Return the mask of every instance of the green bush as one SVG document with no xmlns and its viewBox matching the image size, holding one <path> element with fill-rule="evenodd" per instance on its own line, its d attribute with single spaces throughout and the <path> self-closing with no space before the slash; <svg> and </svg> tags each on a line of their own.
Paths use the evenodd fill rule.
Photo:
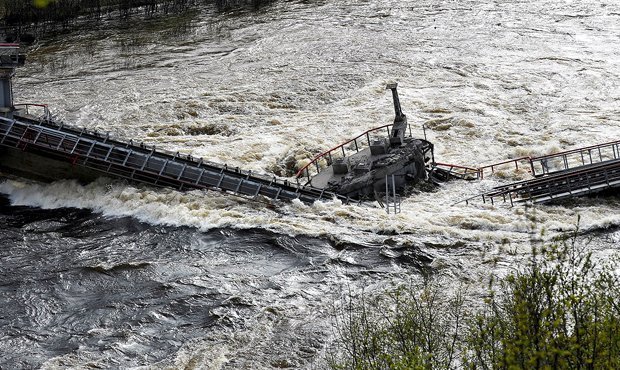
<svg viewBox="0 0 620 370">
<path fill-rule="evenodd" d="M 336 317 L 337 339 L 329 357 L 329 362 L 332 369 L 527 369 L 620 369 L 620 286 L 613 265 L 619 261 L 615 257 L 603 262 L 597 262 L 587 250 L 587 244 L 577 243 L 579 233 L 575 232 L 542 248 L 534 247 L 524 267 L 496 283 L 491 283 L 486 298 L 480 302 L 465 302 L 463 288 L 450 293 L 438 283 L 427 279 L 423 283 L 399 287 L 373 298 L 365 297 L 355 298 L 350 295 Z"/>
<path fill-rule="evenodd" d="M 460 351 L 459 345 L 462 341 L 460 337 L 464 318 L 462 289 L 449 296 L 434 280 L 426 279 L 421 283 L 398 287 L 383 295 L 370 298 L 363 294 L 358 298 L 351 296 L 346 297 L 336 316 L 337 340 L 330 353 L 328 361 L 332 369 L 348 370 L 387 369 L 435 369 L 450 368 L 455 362 Z"/>
<path fill-rule="evenodd" d="M 474 369 L 620 369 L 620 298 L 618 281 L 612 263 L 618 260 L 613 258 L 607 263 L 596 263 L 584 245 L 578 245 L 576 232 L 557 241 L 539 251 L 534 247 L 525 269 L 510 275 L 499 284 L 497 291 L 491 290 L 491 296 L 485 303 L 482 310 L 474 314 L 469 325 L 463 355 L 464 367 Z"/>
</svg>

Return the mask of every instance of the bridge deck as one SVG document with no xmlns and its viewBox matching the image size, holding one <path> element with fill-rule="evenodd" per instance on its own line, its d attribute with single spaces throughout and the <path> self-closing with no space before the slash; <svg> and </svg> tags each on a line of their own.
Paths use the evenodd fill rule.
<svg viewBox="0 0 620 370">
<path fill-rule="evenodd" d="M 560 172 L 556 172 L 552 174 L 495 188 L 489 192 L 482 195 L 483 201 L 494 203 L 498 201 L 514 203 L 530 201 L 534 203 L 543 203 L 605 191 L 611 189 L 620 188 L 620 159 L 615 159 L 587 165 L 577 168 L 573 168 Z"/>
<path fill-rule="evenodd" d="M 163 186 L 181 189 L 216 189 L 244 196 L 255 197 L 261 196 L 276 200 L 298 200 L 310 204 L 317 200 L 328 200 L 338 198 L 348 203 L 348 198 L 309 186 L 301 186 L 295 183 L 242 170 L 177 154 L 166 153 L 155 149 L 116 140 L 50 122 L 36 121 L 26 116 L 16 116 L 15 119 L 0 118 L 0 147 L 14 148 L 44 157 L 67 162 L 72 166 L 85 168 L 95 171 L 103 176 L 121 178 L 157 186 Z"/>
</svg>

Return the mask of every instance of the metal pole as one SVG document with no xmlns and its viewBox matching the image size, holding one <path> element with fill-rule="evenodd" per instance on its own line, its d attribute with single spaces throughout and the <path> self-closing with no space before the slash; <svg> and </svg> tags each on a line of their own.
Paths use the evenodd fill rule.
<svg viewBox="0 0 620 370">
<path fill-rule="evenodd" d="M 396 176 L 392 175 L 392 188 L 394 200 L 396 201 L 396 197 L 395 184 L 395 177 Z"/>
<path fill-rule="evenodd" d="M 392 188 L 394 204 L 394 214 L 398 213 L 397 212 L 397 203 L 395 187 L 395 178 L 393 174 L 392 176 Z"/>
<path fill-rule="evenodd" d="M 385 180 L 386 192 L 386 196 L 385 194 L 386 200 L 386 209 L 388 215 L 389 213 L 389 199 L 388 182 L 388 178 L 387 174 Z"/>
</svg>

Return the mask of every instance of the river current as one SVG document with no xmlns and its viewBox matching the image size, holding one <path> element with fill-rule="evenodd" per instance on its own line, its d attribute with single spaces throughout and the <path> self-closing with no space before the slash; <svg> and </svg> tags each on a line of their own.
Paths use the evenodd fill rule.
<svg viewBox="0 0 620 370">
<path fill-rule="evenodd" d="M 71 124 L 257 172 L 290 176 L 291 166 L 373 127 L 391 123 L 394 109 L 385 84 L 398 81 L 402 107 L 416 136 L 426 135 L 435 145 L 436 161 L 476 166 L 526 155 L 536 155 L 616 140 L 620 134 L 620 4 L 609 1 L 442 1 L 336 1 L 281 1 L 255 12 L 219 13 L 208 7 L 175 17 L 157 17 L 136 23 L 105 20 L 76 31 L 49 35 L 28 49 L 27 65 L 18 70 L 13 87 L 17 102 L 48 103 L 56 118 Z M 394 283 L 419 278 L 421 269 L 442 277 L 450 287 L 461 281 L 480 288 L 492 273 L 501 275 L 515 268 L 534 244 L 575 228 L 576 221 L 600 259 L 616 251 L 620 236 L 620 199 L 613 196 L 588 198 L 537 207 L 458 203 L 492 187 L 522 178 L 524 174 L 506 170 L 480 181 L 447 183 L 433 192 L 420 191 L 402 200 L 402 213 L 389 215 L 377 206 L 346 206 L 334 201 L 307 206 L 299 203 L 271 206 L 210 191 L 176 192 L 103 179 L 85 185 L 70 181 L 41 184 L 25 180 L 0 180 L 0 368 L 191 368 L 220 369 L 321 368 L 334 333 L 332 311 L 343 293 L 385 289 Z"/>
</svg>

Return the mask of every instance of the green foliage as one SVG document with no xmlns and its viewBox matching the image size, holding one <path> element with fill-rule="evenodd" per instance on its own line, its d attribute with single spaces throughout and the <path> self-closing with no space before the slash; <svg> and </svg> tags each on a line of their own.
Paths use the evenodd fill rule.
<svg viewBox="0 0 620 370">
<path fill-rule="evenodd" d="M 577 244 L 577 232 L 571 235 L 556 241 L 550 246 L 541 250 L 534 248 L 527 266 L 524 270 L 509 276 L 500 283 L 497 291 L 492 291 L 482 311 L 477 313 L 471 321 L 466 342 L 467 350 L 464 354 L 464 367 L 475 369 L 620 369 L 620 312 L 617 307 L 620 298 L 618 281 L 611 264 L 596 264 L 591 253 L 585 251 L 585 247 Z"/>
<path fill-rule="evenodd" d="M 364 295 L 357 299 L 349 295 L 338 312 L 336 325 L 338 340 L 329 358 L 332 369 L 346 370 L 387 369 L 425 369 L 448 368 L 455 362 L 461 340 L 459 336 L 463 322 L 463 297 L 460 293 L 448 296 L 435 281 L 426 280 L 421 283 L 398 287 L 381 296 L 369 298 Z"/>
<path fill-rule="evenodd" d="M 466 310 L 463 289 L 449 295 L 438 283 L 426 280 L 423 284 L 396 288 L 379 297 L 355 299 L 350 297 L 340 311 L 336 323 L 338 338 L 330 359 L 331 369 L 500 369 L 504 370 L 531 369 L 620 369 L 620 285 L 613 264 L 618 262 L 618 258 L 611 258 L 605 263 L 597 263 L 583 245 L 577 242 L 579 233 L 575 232 L 542 248 L 534 247 L 524 268 L 497 282 L 490 281 L 487 298 L 475 305 L 476 309 Z"/>
</svg>

